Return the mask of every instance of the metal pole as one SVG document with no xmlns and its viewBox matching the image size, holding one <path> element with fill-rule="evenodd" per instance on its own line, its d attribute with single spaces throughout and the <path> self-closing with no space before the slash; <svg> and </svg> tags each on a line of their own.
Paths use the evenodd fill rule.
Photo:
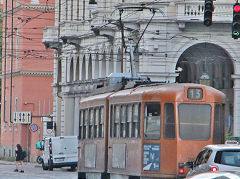
<svg viewBox="0 0 240 179">
<path fill-rule="evenodd" d="M 11 84 L 10 89 L 10 111 L 9 109 L 10 113 L 10 122 L 12 125 L 12 155 L 14 156 L 13 152 L 14 150 L 14 129 L 12 119 L 12 90 L 13 78 L 12 80 L 13 76 L 12 78 L 13 68 L 13 25 L 14 27 L 13 22 L 13 9 L 14 9 L 13 5 L 14 7 L 13 3 L 14 1 L 12 0 L 12 15 L 11 30 L 11 73 L 10 86 Z"/>
<path fill-rule="evenodd" d="M 29 162 L 29 155 L 30 157 L 29 152 L 29 124 L 27 124 L 27 162 Z"/>
<path fill-rule="evenodd" d="M 5 3 L 5 34 L 4 41 L 5 39 L 4 49 L 5 47 L 4 52 L 4 91 L 3 100 L 4 98 L 3 105 L 4 105 L 3 108 L 3 118 L 4 122 L 7 122 L 6 117 L 6 74 L 7 64 L 6 66 L 7 62 L 7 28 L 8 30 L 7 25 L 7 19 L 8 21 L 7 17 L 8 15 L 7 11 L 8 7 L 7 9 L 8 0 L 6 0 Z"/>
<path fill-rule="evenodd" d="M 123 11 L 124 10 L 120 10 L 119 12 L 120 18 L 119 18 L 121 29 L 121 33 L 122 37 L 121 35 L 122 41 L 122 48 L 121 46 L 122 50 L 121 63 L 121 73 L 123 73 L 123 65 L 124 53 L 125 45 L 125 41 L 124 37 L 125 39 L 124 34 L 124 26 L 122 22 L 122 17 L 121 19 Z"/>
<path fill-rule="evenodd" d="M 133 45 L 132 44 L 128 45 L 130 46 L 130 60 L 131 68 L 132 78 L 135 79 L 137 78 L 136 68 L 135 65 L 134 52 L 133 53 L 134 49 L 133 51 Z"/>
<path fill-rule="evenodd" d="M 14 27 L 13 22 L 13 0 L 12 1 L 12 15 L 11 30 L 11 71 L 10 76 L 11 74 L 10 83 L 10 121 L 12 124 L 12 88 L 13 78 L 12 80 L 13 76 L 12 78 L 13 68 L 13 25 Z"/>
</svg>

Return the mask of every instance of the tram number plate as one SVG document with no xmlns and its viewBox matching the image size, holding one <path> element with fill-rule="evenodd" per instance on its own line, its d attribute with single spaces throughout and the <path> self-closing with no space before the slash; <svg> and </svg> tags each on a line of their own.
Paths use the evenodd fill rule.
<svg viewBox="0 0 240 179">
<path fill-rule="evenodd" d="M 203 90 L 200 88 L 188 88 L 187 92 L 187 96 L 189 99 L 196 100 L 201 100 L 203 97 Z"/>
</svg>

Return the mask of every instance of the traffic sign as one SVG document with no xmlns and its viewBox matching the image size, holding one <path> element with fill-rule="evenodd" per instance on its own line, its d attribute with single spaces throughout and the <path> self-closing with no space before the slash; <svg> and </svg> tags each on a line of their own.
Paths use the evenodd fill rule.
<svg viewBox="0 0 240 179">
<path fill-rule="evenodd" d="M 30 125 L 30 129 L 33 133 L 34 132 L 38 131 L 39 127 L 37 124 L 32 124 Z"/>
<path fill-rule="evenodd" d="M 23 112 L 14 112 L 13 115 L 13 123 L 29 124 L 31 124 L 31 112 L 21 111 Z"/>
</svg>

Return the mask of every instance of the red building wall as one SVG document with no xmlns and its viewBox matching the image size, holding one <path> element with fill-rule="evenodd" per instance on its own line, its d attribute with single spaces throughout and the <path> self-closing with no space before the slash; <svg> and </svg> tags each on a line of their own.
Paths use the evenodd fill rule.
<svg viewBox="0 0 240 179">
<path fill-rule="evenodd" d="M 0 157 L 13 157 L 16 144 L 21 144 L 25 150 L 28 149 L 32 159 L 40 152 L 35 149 L 35 143 L 42 139 L 42 126 L 41 117 L 52 114 L 53 98 L 53 90 L 51 86 L 53 82 L 53 60 L 54 54 L 53 50 L 45 49 L 45 47 L 42 43 L 43 33 L 42 29 L 46 26 L 54 26 L 54 0 L 39 0 L 40 4 L 30 4 L 32 0 L 19 0 L 18 3 L 14 0 L 13 26 L 12 23 L 12 14 L 8 13 L 7 24 L 7 35 L 5 32 L 5 17 L 3 20 L 3 38 L 2 53 L 3 57 L 2 62 L 2 82 L 1 115 L 1 130 Z M 36 132 L 29 131 L 29 125 L 23 124 L 13 124 L 14 112 L 20 112 L 22 111 L 30 111 L 32 116 L 32 124 L 38 124 L 40 130 Z M 7 11 L 11 12 L 12 7 L 10 2 Z M 3 1 L 3 12 L 6 12 L 5 5 L 5 1 Z M 13 51 L 12 48 L 12 42 L 13 44 Z M 5 41 L 5 35 L 7 40 Z M 4 95 L 6 100 L 4 101 Z"/>
</svg>

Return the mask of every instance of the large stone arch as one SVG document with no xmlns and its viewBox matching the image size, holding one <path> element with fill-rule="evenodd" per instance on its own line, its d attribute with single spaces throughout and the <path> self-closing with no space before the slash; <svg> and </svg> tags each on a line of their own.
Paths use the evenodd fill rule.
<svg viewBox="0 0 240 179">
<path fill-rule="evenodd" d="M 233 105 L 234 104 L 233 93 L 233 80 L 231 76 L 234 74 L 234 66 L 232 58 L 227 51 L 223 48 L 215 44 L 209 43 L 199 43 L 190 47 L 183 52 L 179 58 L 176 67 L 177 70 L 181 69 L 179 75 L 176 79 L 177 82 L 182 83 L 186 82 L 191 83 L 199 83 L 211 86 L 215 88 L 220 90 L 225 93 L 227 97 L 226 104 L 226 114 L 227 118 L 226 125 L 226 129 L 231 132 L 232 132 Z"/>
</svg>

